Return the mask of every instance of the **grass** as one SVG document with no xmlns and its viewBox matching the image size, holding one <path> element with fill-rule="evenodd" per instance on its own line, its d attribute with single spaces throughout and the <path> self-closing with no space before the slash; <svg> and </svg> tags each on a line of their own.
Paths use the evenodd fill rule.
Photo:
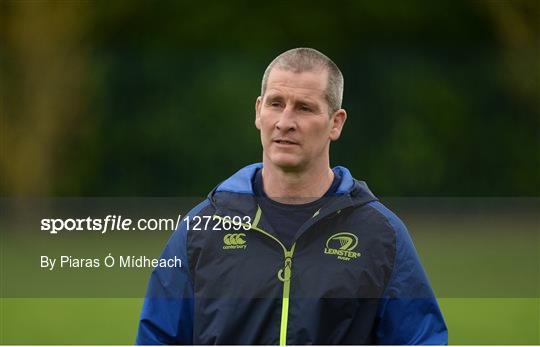
<svg viewBox="0 0 540 347">
<path fill-rule="evenodd" d="M 2 299 L 1 343 L 12 345 L 22 344 L 26 345 L 37 344 L 87 344 L 128 345 L 134 343 L 142 299 L 115 299 Z M 540 299 L 479 299 L 463 299 L 454 298 L 439 300 L 448 326 L 451 344 L 510 344 L 515 345 L 540 344 Z"/>
</svg>

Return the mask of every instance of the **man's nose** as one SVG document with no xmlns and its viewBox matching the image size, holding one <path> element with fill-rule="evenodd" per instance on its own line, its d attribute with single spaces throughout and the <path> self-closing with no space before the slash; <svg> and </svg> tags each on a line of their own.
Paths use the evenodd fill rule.
<svg viewBox="0 0 540 347">
<path fill-rule="evenodd" d="M 283 112 L 281 113 L 277 123 L 276 124 L 276 128 L 281 131 L 286 131 L 295 130 L 297 125 L 296 124 L 296 119 L 293 107 L 288 105 L 283 109 Z"/>
</svg>

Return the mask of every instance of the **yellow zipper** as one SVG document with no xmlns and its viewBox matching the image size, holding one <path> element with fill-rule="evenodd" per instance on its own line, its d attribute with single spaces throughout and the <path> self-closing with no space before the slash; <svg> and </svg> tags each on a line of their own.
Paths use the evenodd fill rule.
<svg viewBox="0 0 540 347">
<path fill-rule="evenodd" d="M 283 346 L 287 344 L 288 313 L 289 308 L 290 286 L 290 281 L 292 273 L 292 260 L 296 243 L 293 244 L 289 251 L 280 240 L 271 234 L 258 227 L 262 212 L 259 206 L 257 206 L 257 211 L 254 219 L 251 225 L 240 223 L 244 227 L 250 227 L 250 229 L 257 231 L 274 240 L 282 247 L 284 254 L 284 267 L 278 271 L 277 276 L 279 280 L 283 283 L 282 306 L 281 317 L 279 345 Z M 215 215 L 213 216 L 219 219 L 223 219 L 223 217 Z M 232 223 L 235 224 L 239 223 Z"/>
</svg>

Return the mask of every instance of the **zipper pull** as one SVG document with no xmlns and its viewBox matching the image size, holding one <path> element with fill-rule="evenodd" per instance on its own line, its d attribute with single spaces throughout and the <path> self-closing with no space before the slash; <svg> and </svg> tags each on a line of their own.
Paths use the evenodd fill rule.
<svg viewBox="0 0 540 347">
<path fill-rule="evenodd" d="M 283 282 L 290 281 L 291 275 L 291 270 L 292 260 L 290 257 L 286 257 L 288 258 L 285 258 L 285 263 L 284 268 L 279 270 L 278 275 L 278 279 Z"/>
</svg>

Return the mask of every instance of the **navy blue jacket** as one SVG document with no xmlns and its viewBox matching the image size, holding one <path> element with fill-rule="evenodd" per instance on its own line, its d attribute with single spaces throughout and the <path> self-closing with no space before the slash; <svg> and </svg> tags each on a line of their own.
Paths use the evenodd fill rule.
<svg viewBox="0 0 540 347">
<path fill-rule="evenodd" d="M 301 227 L 289 249 L 279 240 L 256 202 L 251 184 L 254 173 L 263 164 L 253 164 L 242 169 L 214 189 L 203 202 L 190 211 L 191 223 L 184 222 L 171 238 L 163 251 L 162 258 L 181 257 L 183 268 L 156 268 L 152 273 L 141 315 L 137 339 L 139 344 L 447 344 L 447 329 L 434 295 L 405 226 L 395 215 L 378 201 L 363 182 L 355 180 L 346 168 L 335 167 L 343 177 L 335 195 Z M 209 222 L 199 231 L 193 223 L 197 218 Z M 236 223 L 226 223 L 229 216 Z"/>
</svg>

